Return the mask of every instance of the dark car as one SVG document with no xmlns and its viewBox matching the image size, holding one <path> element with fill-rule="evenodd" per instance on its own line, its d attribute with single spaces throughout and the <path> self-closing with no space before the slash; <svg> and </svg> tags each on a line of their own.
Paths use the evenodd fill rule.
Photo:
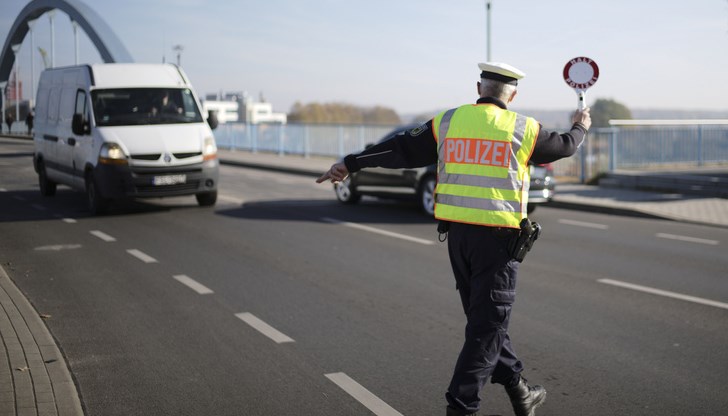
<svg viewBox="0 0 728 416">
<path fill-rule="evenodd" d="M 397 169 L 379 168 L 367 168 L 351 174 L 346 180 L 334 184 L 334 189 L 338 200 L 345 204 L 353 204 L 359 202 L 362 196 L 366 195 L 382 198 L 416 200 L 423 211 L 430 215 L 434 215 L 435 196 L 434 192 L 437 178 L 437 165 L 433 164 L 425 167 Z M 553 197 L 555 186 L 555 182 L 551 165 L 531 165 L 531 183 L 529 198 L 528 213 L 532 212 L 537 204 L 548 203 Z M 403 131 L 416 127 L 416 124 L 398 127 L 376 143 L 380 143 Z"/>
</svg>

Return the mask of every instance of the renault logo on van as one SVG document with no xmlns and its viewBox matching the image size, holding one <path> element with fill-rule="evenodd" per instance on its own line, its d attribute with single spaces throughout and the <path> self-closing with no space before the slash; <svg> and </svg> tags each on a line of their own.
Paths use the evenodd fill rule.
<svg viewBox="0 0 728 416">
<path fill-rule="evenodd" d="M 164 162 L 169 163 L 171 163 L 172 158 L 170 154 L 169 153 L 165 153 L 163 157 Z"/>
</svg>

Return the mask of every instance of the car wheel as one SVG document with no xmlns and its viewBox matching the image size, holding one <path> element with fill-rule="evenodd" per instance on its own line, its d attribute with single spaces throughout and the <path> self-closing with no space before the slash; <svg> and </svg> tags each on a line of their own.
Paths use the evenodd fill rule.
<svg viewBox="0 0 728 416">
<path fill-rule="evenodd" d="M 361 199 L 361 195 L 355 191 L 355 190 L 351 185 L 351 178 L 347 177 L 344 181 L 338 182 L 334 184 L 334 188 L 337 199 L 341 202 L 345 204 L 355 204 Z"/>
<path fill-rule="evenodd" d="M 101 196 L 92 174 L 91 172 L 88 172 L 85 177 L 85 181 L 87 198 L 88 208 L 92 215 L 99 215 L 104 213 L 108 210 L 110 203 L 108 199 Z"/>
<path fill-rule="evenodd" d="M 217 197 L 217 191 L 213 191 L 211 192 L 199 193 L 195 195 L 199 206 L 211 206 L 215 205 Z"/>
<path fill-rule="evenodd" d="M 428 176 L 423 179 L 419 187 L 418 192 L 418 196 L 421 208 L 426 214 L 430 215 L 434 215 L 435 199 L 435 193 L 436 181 L 434 176 Z"/>
<path fill-rule="evenodd" d="M 44 164 L 41 159 L 38 163 L 39 186 L 41 195 L 48 197 L 49 196 L 54 196 L 56 192 L 57 187 L 56 183 L 48 179 L 46 171 Z"/>
</svg>

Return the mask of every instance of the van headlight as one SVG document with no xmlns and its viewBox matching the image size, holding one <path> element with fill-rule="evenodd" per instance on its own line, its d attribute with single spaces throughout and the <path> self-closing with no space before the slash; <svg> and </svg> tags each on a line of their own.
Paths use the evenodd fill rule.
<svg viewBox="0 0 728 416">
<path fill-rule="evenodd" d="M 203 159 L 204 161 L 216 159 L 217 157 L 217 149 L 214 137 L 205 137 L 203 145 Z"/>
<path fill-rule="evenodd" d="M 122 148 L 118 144 L 114 143 L 104 143 L 101 148 L 99 155 L 99 163 L 106 164 L 123 165 L 128 163 L 127 158 Z"/>
</svg>

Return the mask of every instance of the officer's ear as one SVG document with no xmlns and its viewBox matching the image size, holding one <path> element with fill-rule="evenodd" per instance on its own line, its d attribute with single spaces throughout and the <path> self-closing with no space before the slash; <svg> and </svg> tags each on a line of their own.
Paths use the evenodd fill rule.
<svg viewBox="0 0 728 416">
<path fill-rule="evenodd" d="M 510 97 L 508 101 L 508 103 L 511 103 L 515 98 L 517 94 L 517 90 L 514 90 Z"/>
<path fill-rule="evenodd" d="M 477 94 L 480 98 L 481 94 L 481 82 L 478 81 L 477 84 Z"/>
</svg>

